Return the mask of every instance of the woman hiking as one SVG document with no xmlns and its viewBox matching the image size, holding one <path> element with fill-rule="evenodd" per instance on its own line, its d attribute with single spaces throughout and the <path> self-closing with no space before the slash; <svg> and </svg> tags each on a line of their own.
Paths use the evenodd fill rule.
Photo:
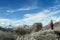
<svg viewBox="0 0 60 40">
<path fill-rule="evenodd" d="M 51 29 L 53 30 L 54 29 L 54 25 L 53 20 L 51 20 L 50 25 Z"/>
</svg>

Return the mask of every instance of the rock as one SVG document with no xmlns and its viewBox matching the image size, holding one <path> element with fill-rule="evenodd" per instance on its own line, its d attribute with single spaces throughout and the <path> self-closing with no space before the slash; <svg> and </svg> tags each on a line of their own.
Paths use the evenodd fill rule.
<svg viewBox="0 0 60 40">
<path fill-rule="evenodd" d="M 30 29 L 31 32 L 37 32 L 41 30 L 42 28 L 42 23 L 34 23 Z"/>
<path fill-rule="evenodd" d="M 0 30 L 0 40 L 16 40 L 17 36 L 16 34 L 9 32 L 5 32 Z"/>
<path fill-rule="evenodd" d="M 55 31 L 50 30 L 48 31 L 41 31 L 29 34 L 30 35 L 25 35 L 20 37 L 19 36 L 17 40 L 56 40 L 57 39 L 57 35 L 53 33 Z"/>
</svg>

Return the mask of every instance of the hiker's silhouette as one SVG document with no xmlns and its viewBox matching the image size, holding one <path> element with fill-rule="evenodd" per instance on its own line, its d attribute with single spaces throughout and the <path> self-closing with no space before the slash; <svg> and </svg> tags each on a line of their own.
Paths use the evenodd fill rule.
<svg viewBox="0 0 60 40">
<path fill-rule="evenodd" d="M 54 25 L 53 20 L 51 20 L 50 25 L 51 29 L 53 30 L 54 29 Z"/>
</svg>

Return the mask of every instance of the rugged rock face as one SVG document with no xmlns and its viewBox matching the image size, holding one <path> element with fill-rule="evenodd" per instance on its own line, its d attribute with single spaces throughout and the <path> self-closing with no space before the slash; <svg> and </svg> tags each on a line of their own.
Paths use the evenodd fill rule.
<svg viewBox="0 0 60 40">
<path fill-rule="evenodd" d="M 31 33 L 29 32 L 31 31 L 24 29 L 26 28 L 19 28 L 16 30 L 14 31 L 19 35 L 23 35 Z"/>
<path fill-rule="evenodd" d="M 54 31 L 53 29 L 52 31 L 49 27 L 49 25 L 45 27 L 47 27 L 46 29 L 44 26 L 43 30 L 41 30 L 42 28 L 42 24 L 40 23 L 35 23 L 35 25 L 34 23 L 32 27 L 27 29 L 27 30 L 24 28 L 19 28 L 16 30 L 13 31 L 17 31 L 15 32 L 19 34 L 19 37 L 17 34 L 9 32 L 3 31 L 0 30 L 0 40 L 58 40 L 60 36 L 60 23 L 55 23 Z M 18 36 L 18 37 L 17 38 L 17 36 Z"/>
<path fill-rule="evenodd" d="M 0 40 L 16 40 L 17 36 L 15 33 L 7 32 L 1 31 L 0 29 Z"/>
<path fill-rule="evenodd" d="M 54 30 L 50 30 L 50 29 L 49 30 L 45 30 L 45 31 L 39 31 L 39 32 L 31 33 L 32 34 L 25 35 L 20 37 L 18 36 L 17 40 L 58 40 L 59 38 L 58 37 L 60 37 L 60 35 L 57 35 L 58 33 L 60 33 L 60 31 L 54 31 Z M 57 32 L 55 33 L 55 32 Z M 57 33 L 57 34 L 56 33 Z"/>
<path fill-rule="evenodd" d="M 54 31 L 50 30 L 48 31 L 41 31 L 29 34 L 30 35 L 25 35 L 17 38 L 17 40 L 56 40 L 57 38 L 56 34 L 54 34 Z"/>
<path fill-rule="evenodd" d="M 53 29 L 52 31 L 49 27 L 49 24 L 48 26 L 45 26 L 49 28 L 45 28 L 44 26 L 44 30 L 41 30 L 37 32 L 33 32 L 33 33 L 27 35 L 27 34 L 22 36 L 18 36 L 16 40 L 60 40 L 59 38 L 60 36 L 60 25 L 59 27 L 60 23 L 55 23 L 54 31 Z M 35 28 L 35 25 L 34 26 Z M 34 29 L 33 28 L 33 30 L 34 30 Z"/>
<path fill-rule="evenodd" d="M 31 32 L 37 32 L 41 30 L 42 28 L 42 23 L 34 23 L 30 29 Z"/>
</svg>

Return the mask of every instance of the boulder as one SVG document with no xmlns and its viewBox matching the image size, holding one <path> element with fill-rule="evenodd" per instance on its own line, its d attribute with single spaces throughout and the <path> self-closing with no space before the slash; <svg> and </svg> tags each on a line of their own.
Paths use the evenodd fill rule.
<svg viewBox="0 0 60 40">
<path fill-rule="evenodd" d="M 42 28 L 42 23 L 34 23 L 30 29 L 31 32 L 37 32 L 41 30 Z"/>
</svg>

